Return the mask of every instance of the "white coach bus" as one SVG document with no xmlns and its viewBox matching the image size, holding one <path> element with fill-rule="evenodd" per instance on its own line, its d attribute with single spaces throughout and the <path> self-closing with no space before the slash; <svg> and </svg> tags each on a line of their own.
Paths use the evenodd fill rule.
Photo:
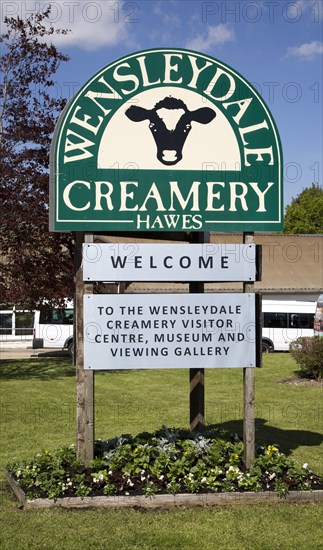
<svg viewBox="0 0 323 550">
<path fill-rule="evenodd" d="M 73 302 L 66 302 L 65 309 L 53 308 L 44 308 L 44 310 L 38 311 L 40 310 L 35 311 L 33 334 L 33 340 L 32 345 L 33 349 L 46 348 L 66 348 L 71 356 L 73 352 L 73 325 L 74 313 Z"/>
<path fill-rule="evenodd" d="M 298 301 L 269 300 L 263 299 L 262 302 L 262 352 L 267 353 L 273 351 L 289 351 L 289 346 L 291 342 L 299 337 L 306 336 L 314 336 L 313 324 L 316 305 L 316 302 Z"/>
</svg>

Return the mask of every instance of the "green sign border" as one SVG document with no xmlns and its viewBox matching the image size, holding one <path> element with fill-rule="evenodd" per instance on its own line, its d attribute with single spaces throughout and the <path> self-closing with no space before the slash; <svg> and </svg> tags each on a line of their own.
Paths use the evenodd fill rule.
<svg viewBox="0 0 323 550">
<path fill-rule="evenodd" d="M 102 231 L 106 232 L 121 231 L 127 232 L 142 231 L 218 231 L 225 232 L 248 231 L 280 231 L 283 227 L 283 170 L 282 149 L 278 130 L 268 107 L 253 86 L 236 71 L 222 62 L 210 56 L 187 49 L 163 48 L 157 48 L 133 53 L 118 59 L 97 72 L 79 91 L 64 109 L 56 126 L 51 148 L 50 199 L 50 231 Z M 96 219 L 90 219 L 88 214 L 80 207 L 76 217 L 62 216 L 62 195 L 68 176 L 67 172 L 74 173 L 77 182 L 80 174 L 86 173 L 90 182 L 94 181 L 98 175 L 98 169 L 94 167 L 93 162 L 77 163 L 64 172 L 61 158 L 63 154 L 64 138 L 71 125 L 71 117 L 77 107 L 83 104 L 85 95 L 95 83 L 107 73 L 121 64 L 157 54 L 166 55 L 183 56 L 185 60 L 190 56 L 209 62 L 235 79 L 242 88 L 250 90 L 250 96 L 256 99 L 255 105 L 258 110 L 266 115 L 265 121 L 269 122 L 268 128 L 274 138 L 269 144 L 273 147 L 274 164 L 270 166 L 263 162 L 251 167 L 250 172 L 259 170 L 264 181 L 273 181 L 273 188 L 268 190 L 268 201 L 271 209 L 261 216 L 255 216 L 255 209 L 240 212 L 240 219 L 234 219 L 228 213 L 228 208 L 224 213 L 219 211 L 213 216 L 214 220 L 204 220 L 195 227 L 183 222 L 183 215 L 189 216 L 190 209 L 168 213 L 168 225 L 160 227 L 157 211 L 146 210 L 145 216 L 152 219 L 149 226 L 135 226 L 135 217 L 138 213 L 130 211 L 125 214 L 118 211 L 96 213 Z M 160 170 L 137 170 L 135 174 L 140 181 L 137 197 L 137 204 L 144 204 L 151 189 L 151 182 L 155 181 L 159 190 L 163 188 L 165 177 L 170 181 L 179 177 L 189 176 L 192 181 L 201 181 L 212 174 L 206 171 L 173 171 L 164 168 Z M 214 172 L 211 181 L 218 181 L 219 176 L 223 182 L 223 193 L 228 204 L 228 185 L 235 187 L 241 179 L 242 171 L 221 173 Z M 116 103 L 116 107 L 107 118 L 107 122 L 103 124 L 96 143 L 94 158 L 96 158 L 101 136 L 108 122 L 119 107 L 145 89 L 142 85 L 132 93 L 129 91 L 124 101 Z M 134 169 L 120 169 L 117 174 L 109 174 L 112 181 L 117 177 L 122 181 L 133 180 Z M 246 98 L 233 95 L 226 103 L 241 101 Z M 76 186 L 75 193 L 79 198 L 85 183 Z M 182 220 L 179 225 L 175 225 L 176 216 L 182 215 Z M 220 105 L 208 95 L 204 95 L 220 109 Z M 242 142 L 238 130 L 230 121 L 231 126 Z M 190 88 L 173 84 L 174 88 Z M 252 177 L 247 170 L 244 178 Z M 205 211 L 194 213 L 205 215 Z M 201 195 L 203 201 L 206 202 L 206 197 Z M 227 113 L 222 106 L 222 112 Z M 146 89 L 156 87 L 152 85 Z M 259 120 L 250 124 L 256 124 Z M 182 198 L 186 193 L 182 192 Z"/>
</svg>

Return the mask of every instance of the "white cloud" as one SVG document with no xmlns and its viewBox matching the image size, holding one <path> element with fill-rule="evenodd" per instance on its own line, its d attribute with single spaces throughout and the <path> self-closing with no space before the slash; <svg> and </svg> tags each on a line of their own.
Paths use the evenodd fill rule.
<svg viewBox="0 0 323 550">
<path fill-rule="evenodd" d="M 153 8 L 153 12 L 157 19 L 165 24 L 169 26 L 173 26 L 178 27 L 181 25 L 181 21 L 180 17 L 170 10 L 170 5 L 172 4 L 176 7 L 176 3 L 169 0 L 167 2 L 157 1 Z"/>
<path fill-rule="evenodd" d="M 7 3 L 8 8 L 6 14 L 3 8 L 3 15 L 14 16 L 18 15 L 24 19 L 32 13 L 43 12 L 51 4 L 51 12 L 47 21 L 47 25 L 62 29 L 71 29 L 67 35 L 52 35 L 51 40 L 56 46 L 76 46 L 85 50 L 95 50 L 105 46 L 112 46 L 127 41 L 130 34 L 131 24 L 138 22 L 139 16 L 134 3 L 134 10 L 130 11 L 123 0 L 100 0 L 92 1 L 84 0 L 76 2 L 72 1 L 47 1 L 43 0 L 33 1 L 28 0 L 24 2 Z"/>
<path fill-rule="evenodd" d="M 323 43 L 318 41 L 313 41 L 309 43 L 305 43 L 300 46 L 294 47 L 289 47 L 287 53 L 288 56 L 292 56 L 297 57 L 304 60 L 311 59 L 316 56 L 323 54 Z"/>
<path fill-rule="evenodd" d="M 234 31 L 226 24 L 221 24 L 213 26 L 207 26 L 207 30 L 206 34 L 199 34 L 194 38 L 188 41 L 186 45 L 188 48 L 193 49 L 199 51 L 207 51 L 212 47 L 217 45 L 221 45 L 227 42 L 231 41 L 235 39 Z"/>
</svg>

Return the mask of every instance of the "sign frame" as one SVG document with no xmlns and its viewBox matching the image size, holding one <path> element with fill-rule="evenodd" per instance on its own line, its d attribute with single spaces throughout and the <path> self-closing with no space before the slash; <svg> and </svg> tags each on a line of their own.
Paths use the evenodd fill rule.
<svg viewBox="0 0 323 550">
<path fill-rule="evenodd" d="M 253 86 L 235 70 L 211 56 L 185 49 L 158 48 L 134 53 L 117 60 L 101 70 L 87 82 L 65 108 L 56 127 L 51 150 L 50 203 L 50 231 L 121 231 L 126 232 L 141 231 L 161 232 L 170 230 L 195 232 L 208 231 L 280 231 L 283 227 L 283 164 L 281 144 L 277 128 L 268 107 Z M 212 153 L 218 149 L 223 135 L 214 133 L 215 144 L 201 133 L 208 125 L 200 114 L 198 122 L 192 121 L 192 132 L 180 153 L 186 153 L 186 168 L 177 169 L 182 160 L 176 166 L 159 163 L 157 170 L 133 158 L 131 150 L 124 154 L 125 163 L 113 158 L 104 168 L 98 154 L 106 145 L 111 125 L 113 130 L 123 118 L 120 113 L 127 114 L 132 107 L 141 107 L 153 93 L 164 102 L 171 92 L 178 101 L 185 99 L 190 115 L 204 109 L 213 109 L 216 116 L 214 120 L 221 120 L 221 132 L 228 125 L 228 134 L 239 152 L 234 163 Z M 196 165 L 188 169 L 190 156 L 189 141 L 192 136 L 203 143 L 203 149 L 211 141 L 213 150 L 196 157 Z M 132 111 L 132 120 L 127 120 L 128 128 L 143 128 L 151 152 L 150 159 L 155 155 L 147 121 L 137 120 L 139 116 Z M 113 138 L 123 144 L 125 134 Z M 201 107 L 193 109 L 197 97 Z M 234 169 L 238 162 L 240 169 Z M 105 93 L 106 104 L 102 99 Z"/>
</svg>

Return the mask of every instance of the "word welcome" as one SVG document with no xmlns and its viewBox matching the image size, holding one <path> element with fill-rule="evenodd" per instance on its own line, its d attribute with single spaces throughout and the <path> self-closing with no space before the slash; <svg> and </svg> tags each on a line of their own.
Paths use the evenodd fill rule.
<svg viewBox="0 0 323 550">
<path fill-rule="evenodd" d="M 83 281 L 160 281 L 165 280 L 180 281 L 187 280 L 191 281 L 196 280 L 222 281 L 251 281 L 256 279 L 256 246 L 252 244 L 245 245 L 233 244 L 220 246 L 209 244 L 144 244 L 134 243 L 122 244 L 97 243 L 83 245 Z"/>
</svg>

